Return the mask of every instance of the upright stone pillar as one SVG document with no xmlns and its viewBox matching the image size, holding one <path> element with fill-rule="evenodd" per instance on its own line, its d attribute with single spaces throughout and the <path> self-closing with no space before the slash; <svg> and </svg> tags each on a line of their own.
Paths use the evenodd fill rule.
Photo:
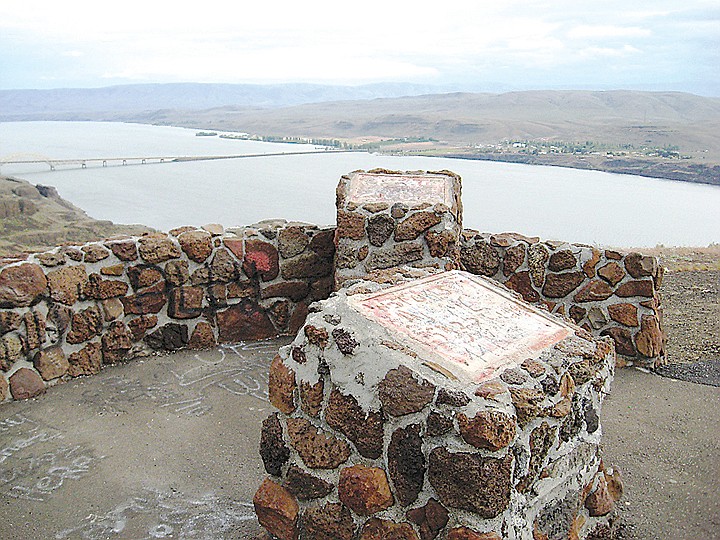
<svg viewBox="0 0 720 540">
<path fill-rule="evenodd" d="M 382 170 L 358 171 L 342 177 L 337 188 L 337 214 L 335 274 L 336 290 L 349 280 L 362 278 L 370 273 L 404 265 L 450 270 L 460 268 L 459 243 L 462 225 L 461 181 L 459 176 L 448 171 L 436 172 L 394 172 Z"/>
<path fill-rule="evenodd" d="M 524 303 L 501 285 L 461 271 L 430 273 L 421 279 L 407 280 L 418 269 L 402 269 L 384 274 L 382 284 L 363 280 L 342 290 L 312 310 L 301 332 L 272 362 L 269 389 L 271 403 L 278 409 L 264 421 L 260 451 L 268 476 L 253 499 L 260 523 L 278 539 L 395 540 L 521 540 L 585 538 L 607 526 L 607 516 L 622 488 L 617 474 L 604 467 L 599 455 L 601 403 L 613 376 L 615 355 L 611 340 L 595 340 L 585 331 Z"/>
</svg>

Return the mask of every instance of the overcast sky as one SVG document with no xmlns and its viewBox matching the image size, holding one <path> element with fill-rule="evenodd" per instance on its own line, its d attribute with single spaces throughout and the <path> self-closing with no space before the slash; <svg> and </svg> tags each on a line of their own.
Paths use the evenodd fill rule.
<svg viewBox="0 0 720 540">
<path fill-rule="evenodd" d="M 430 3 L 403 0 L 313 1 L 156 1 L 0 0 L 0 89 L 25 88 L 92 87 L 145 82 L 212 82 L 247 83 L 304 82 L 345 84 L 397 81 L 439 85 L 451 84 L 477 90 L 561 88 L 680 90 L 706 95 L 720 95 L 720 0 L 571 0 L 525 1 L 447 0 Z"/>
</svg>

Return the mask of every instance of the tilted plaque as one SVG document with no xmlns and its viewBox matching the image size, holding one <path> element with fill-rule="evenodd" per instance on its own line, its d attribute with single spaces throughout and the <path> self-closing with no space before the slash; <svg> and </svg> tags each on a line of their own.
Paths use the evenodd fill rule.
<svg viewBox="0 0 720 540">
<path fill-rule="evenodd" d="M 515 298 L 507 291 L 479 277 L 460 271 L 452 271 L 432 276 L 367 295 L 350 296 L 349 304 L 365 317 L 390 330 L 397 339 L 417 353 L 420 358 L 437 364 L 460 379 L 478 382 L 497 376 L 505 369 L 518 365 L 528 358 L 536 358 L 542 351 L 567 337 L 573 331 L 569 325 Z"/>
<path fill-rule="evenodd" d="M 429 203 L 433 204 L 442 203 L 449 207 L 453 207 L 452 178 L 445 175 L 422 174 L 424 175 L 400 174 L 354 173 L 350 178 L 348 193 L 348 200 L 358 204 L 382 202 L 390 203 L 401 202 L 409 204 Z"/>
</svg>

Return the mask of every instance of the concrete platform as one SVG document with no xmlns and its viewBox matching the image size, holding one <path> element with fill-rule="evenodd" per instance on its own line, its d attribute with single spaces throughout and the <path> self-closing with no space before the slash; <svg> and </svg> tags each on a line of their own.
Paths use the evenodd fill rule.
<svg viewBox="0 0 720 540">
<path fill-rule="evenodd" d="M 288 343 L 287 339 L 141 359 L 104 370 L 101 374 L 67 383 L 32 401 L 0 405 L 0 538 L 6 539 L 255 539 L 260 533 L 250 500 L 265 475 L 258 452 L 261 422 L 272 409 L 266 399 L 267 368 L 278 347 Z M 621 504 L 619 538 L 653 539 L 718 538 L 720 508 L 717 476 L 720 451 L 720 423 L 715 412 L 720 406 L 720 388 L 681 382 L 630 369 L 618 371 L 603 412 L 603 446 L 609 461 L 624 473 L 626 494 Z"/>
</svg>

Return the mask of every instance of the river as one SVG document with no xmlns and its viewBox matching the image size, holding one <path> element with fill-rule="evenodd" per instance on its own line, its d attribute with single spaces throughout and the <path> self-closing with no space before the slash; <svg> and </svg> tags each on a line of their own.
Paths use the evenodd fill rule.
<svg viewBox="0 0 720 540">
<path fill-rule="evenodd" d="M 720 187 L 714 186 L 566 168 L 439 158 L 383 156 L 364 153 L 326 153 L 318 154 L 270 156 L 228 160 L 79 167 L 75 166 L 50 171 L 47 165 L 2 165 L 1 173 L 56 187 L 61 195 L 97 219 L 108 219 L 118 223 L 139 223 L 163 230 L 187 224 L 221 223 L 226 226 L 245 225 L 273 217 L 328 225 L 335 222 L 335 188 L 341 175 L 359 169 L 385 168 L 396 170 L 452 170 L 463 177 L 464 226 L 490 232 L 514 231 L 547 239 L 559 239 L 596 245 L 633 247 L 656 246 L 700 246 L 720 242 Z M 313 150 L 309 145 L 267 143 L 195 136 L 196 130 L 135 124 L 92 122 L 0 122 L 0 162 L 8 156 L 66 158 L 213 155 L 290 152 Z"/>
</svg>

